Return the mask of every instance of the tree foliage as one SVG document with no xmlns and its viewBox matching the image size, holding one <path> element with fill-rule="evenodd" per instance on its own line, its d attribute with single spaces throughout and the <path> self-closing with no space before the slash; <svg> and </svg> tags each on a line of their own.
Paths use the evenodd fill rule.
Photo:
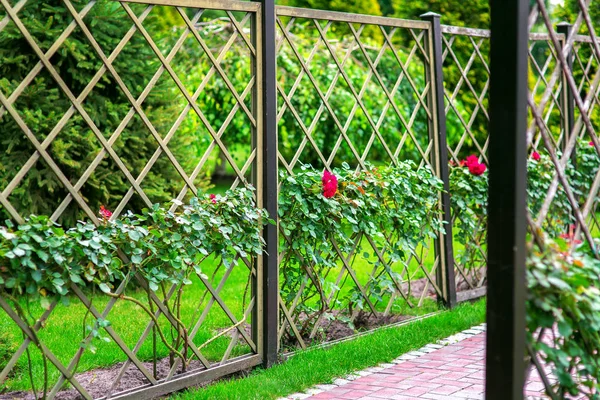
<svg viewBox="0 0 600 400">
<path fill-rule="evenodd" d="M 382 15 L 380 4 L 376 1 L 354 0 L 283 0 L 279 3 L 291 6 L 323 10 L 337 11 L 371 15 Z"/>
<path fill-rule="evenodd" d="M 72 104 L 45 67 L 40 72 L 14 103 L 13 107 L 39 142 L 49 138 Z M 76 183 L 90 165 L 102 148 L 102 144 L 79 112 L 75 111 L 48 146 L 47 152 L 72 184 Z M 23 177 L 9 199 L 23 215 L 52 213 L 68 193 L 45 161 L 38 160 L 30 172 Z M 51 63 L 75 97 L 79 96 L 103 63 L 81 30 L 76 28 L 51 58 Z M 104 138 L 108 140 L 130 110 L 131 105 L 114 77 L 107 71 L 81 104 Z M 40 60 L 14 24 L 9 23 L 0 33 L 0 89 L 6 97 L 13 95 L 18 86 Z M 160 63 L 140 34 L 133 36 L 112 64 L 134 97 L 138 97 L 158 68 Z M 65 6 L 52 3 L 29 1 L 18 15 L 43 52 L 48 51 L 72 19 Z M 79 192 L 94 210 L 102 204 L 116 206 L 131 184 L 113 159 L 107 153 Z M 92 8 L 84 20 L 105 54 L 109 55 L 133 24 L 119 3 L 99 0 Z M 124 129 L 112 147 L 135 179 L 158 147 L 158 143 L 139 116 L 135 115 Z M 5 112 L 0 121 L 0 151 L 2 158 L 0 165 L 0 188 L 4 189 L 34 152 L 34 148 L 14 119 Z M 174 197 L 183 186 L 182 180 L 167 158 L 162 154 L 141 184 L 151 202 L 164 202 Z M 169 87 L 168 80 L 162 77 L 142 104 L 145 114 L 163 138 L 173 122 L 172 116 L 175 112 L 174 92 Z M 190 144 L 194 140 L 192 136 L 175 135 L 169 143 L 169 147 L 188 175 L 196 159 Z M 73 201 L 61 219 L 68 226 L 83 215 Z M 138 211 L 143 205 L 139 197 L 134 196 L 127 207 Z M 151 17 L 143 23 L 151 33 L 156 25 L 156 19 Z M 80 9 L 88 1 L 74 1 L 75 6 Z M 0 212 L 1 221 L 9 216 L 3 208 Z"/>
<path fill-rule="evenodd" d="M 441 22 L 447 25 L 451 25 L 485 29 L 489 28 L 490 17 L 488 0 L 461 1 L 453 0 L 432 0 L 428 1 L 420 0 L 394 0 L 393 4 L 396 17 L 407 19 L 418 19 L 419 16 L 427 12 L 434 12 L 441 15 Z"/>
</svg>

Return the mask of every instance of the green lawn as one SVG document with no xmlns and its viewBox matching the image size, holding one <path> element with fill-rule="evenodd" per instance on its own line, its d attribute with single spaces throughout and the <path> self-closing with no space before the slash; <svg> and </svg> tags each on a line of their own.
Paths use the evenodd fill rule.
<svg viewBox="0 0 600 400">
<path fill-rule="evenodd" d="M 85 307 L 74 298 L 70 306 L 58 305 L 39 334 L 40 339 L 57 357 L 62 362 L 67 364 L 79 348 L 84 332 Z M 147 325 L 150 319 L 138 306 L 128 301 L 118 300 L 106 319 L 129 347 L 133 348 Z M 111 365 L 126 360 L 126 356 L 112 340 L 108 342 L 96 338 L 92 343 L 98 348 L 94 354 L 86 350 L 79 365 L 78 372 Z M 221 293 L 224 302 L 239 321 L 243 317 L 242 298 L 248 277 L 248 269 L 241 264 L 233 268 Z M 200 345 L 215 335 L 222 329 L 233 325 L 218 304 L 214 302 L 194 341 L 195 345 Z M 192 284 L 185 287 L 181 308 L 182 321 L 189 326 L 193 316 L 198 316 L 197 310 L 200 300 L 204 294 L 203 285 L 196 276 Z M 0 346 L 14 350 L 22 341 L 22 335 L 16 325 L 3 312 L 0 316 Z M 27 390 L 30 386 L 26 358 L 23 354 L 19 361 L 16 374 L 11 374 L 5 384 L 8 390 Z M 210 360 L 220 360 L 230 342 L 230 336 L 224 335 L 207 345 L 201 352 Z M 32 359 L 32 371 L 37 386 L 42 382 L 43 370 L 40 353 L 34 346 L 30 346 Z M 151 360 L 153 356 L 151 334 L 143 344 L 138 354 L 142 360 Z M 110 299 L 98 291 L 97 295 L 88 294 L 93 300 L 94 306 L 101 312 Z M 138 289 L 127 290 L 126 294 L 148 304 L 146 293 Z M 217 287 L 226 270 L 221 266 L 211 280 L 213 287 Z M 237 345 L 232 352 L 233 356 L 244 354 L 251 350 L 247 345 Z M 29 307 L 32 315 L 37 319 L 43 311 L 37 303 L 31 303 Z M 162 357 L 167 356 L 169 350 L 158 339 L 157 356 Z M 160 321 L 166 335 L 169 340 L 172 332 L 165 318 L 161 316 Z M 214 263 L 209 261 L 202 269 L 210 277 L 215 270 Z M 55 382 L 59 375 L 58 370 L 50 366 L 50 380 Z M 200 311 L 208 304 L 210 294 L 203 301 Z M 94 321 L 91 315 L 87 317 L 87 325 L 92 325 Z M 5 359 L 0 357 L 0 364 L 4 364 Z M 249 296 L 245 298 L 247 304 Z M 108 336 L 104 331 L 103 336 Z"/>
<path fill-rule="evenodd" d="M 173 399 L 181 400 L 222 399 L 274 399 L 304 390 L 316 384 L 331 382 L 335 378 L 344 376 L 352 372 L 376 365 L 383 362 L 389 362 L 400 355 L 441 339 L 485 321 L 485 299 L 472 303 L 463 304 L 451 311 L 443 312 L 434 316 L 399 327 L 380 330 L 353 340 L 337 344 L 328 348 L 303 351 L 286 361 L 268 370 L 256 369 L 247 377 L 230 381 L 222 381 L 204 388 L 192 389 L 172 396 Z"/>
</svg>

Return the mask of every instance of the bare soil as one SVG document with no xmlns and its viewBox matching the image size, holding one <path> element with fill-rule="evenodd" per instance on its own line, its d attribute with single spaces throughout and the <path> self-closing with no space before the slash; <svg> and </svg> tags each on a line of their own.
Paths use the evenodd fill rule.
<svg viewBox="0 0 600 400">
<path fill-rule="evenodd" d="M 115 382 L 124 363 L 123 362 L 114 365 L 108 368 L 97 369 L 77 374 L 75 377 L 84 389 L 94 398 L 106 396 Z M 150 383 L 133 363 L 130 363 L 119 383 L 112 391 L 112 395 L 128 389 L 132 389 Z M 32 392 L 11 392 L 0 395 L 0 400 L 15 400 L 19 399 L 28 400 L 36 400 Z M 58 400 L 68 400 L 81 399 L 82 397 L 77 390 L 73 388 L 69 385 L 69 389 L 59 391 L 55 398 Z M 166 378 L 170 370 L 169 357 L 157 361 L 157 371 L 156 378 L 161 379 Z M 188 367 L 187 371 L 204 368 L 199 361 L 193 360 Z M 153 362 L 143 362 L 144 367 L 153 375 Z M 181 372 L 180 368 L 177 372 Z"/>
</svg>

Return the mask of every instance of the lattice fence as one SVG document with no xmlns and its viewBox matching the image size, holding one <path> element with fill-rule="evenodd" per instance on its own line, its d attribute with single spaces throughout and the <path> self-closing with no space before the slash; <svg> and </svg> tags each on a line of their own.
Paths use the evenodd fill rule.
<svg viewBox="0 0 600 400">
<path fill-rule="evenodd" d="M 480 199 L 470 215 L 460 214 L 453 178 L 467 156 L 475 155 L 479 163 L 488 164 L 489 31 L 444 26 L 432 15 L 412 21 L 277 6 L 274 21 L 262 21 L 262 4 L 227 0 L 193 1 L 150 0 L 114 1 L 64 0 L 59 6 L 28 0 L 0 0 L 0 125 L 3 162 L 0 166 L 0 218 L 20 223 L 31 213 L 49 215 L 51 220 L 71 227 L 81 218 L 101 224 L 96 211 L 103 205 L 113 210 L 112 221 L 157 203 L 168 203 L 172 212 L 217 184 L 220 189 L 256 186 L 251 204 L 260 207 L 276 194 L 263 193 L 268 150 L 264 140 L 277 134 L 278 180 L 270 183 L 279 190 L 278 236 L 269 244 L 277 250 L 279 323 L 266 327 L 263 259 L 238 252 L 232 267 L 218 253 L 205 256 L 190 276 L 191 285 L 164 285 L 155 291 L 141 273 L 128 273 L 109 296 L 90 287 L 70 286 L 71 307 L 52 301 L 47 308 L 14 297 L 9 289 L 0 294 L 0 346 L 7 340 L 10 356 L 0 360 L 0 381 L 9 391 L 32 390 L 54 397 L 120 397 L 157 396 L 264 363 L 266 336 L 276 337 L 283 351 L 344 337 L 368 327 L 399 322 L 438 310 L 440 301 L 452 306 L 457 292 L 459 302 L 485 294 L 487 225 L 485 196 L 465 194 Z M 600 46 L 585 9 L 573 24 L 552 28 L 541 2 L 533 11 L 529 52 L 530 100 L 530 182 L 530 236 L 543 247 L 540 228 L 596 252 L 599 234 L 598 193 Z M 313 253 L 298 245 L 306 226 L 293 225 L 293 191 L 321 195 L 321 175 L 326 171 L 343 177 L 338 186 L 368 196 L 382 170 L 401 181 L 408 175 L 445 190 L 434 191 L 433 200 L 413 213 L 433 222 L 411 231 L 410 244 L 400 224 L 374 233 L 368 221 L 333 220 L 340 232 L 315 244 Z M 263 110 L 264 72 L 276 64 L 276 113 Z M 273 23 L 275 51 L 270 65 L 262 65 L 266 40 L 260 33 L 265 23 Z M 278 132 L 264 129 L 268 117 L 276 118 Z M 407 185 L 406 195 L 426 196 Z M 313 179 L 314 187 L 303 188 L 297 183 Z M 111 20 L 110 29 L 101 29 L 100 19 Z M 115 367 L 88 373 L 99 364 Z M 487 191 L 485 174 L 480 187 Z M 540 356 L 531 351 L 536 366 Z"/>
<path fill-rule="evenodd" d="M 306 173 L 307 164 L 319 171 L 339 171 L 345 168 L 359 172 L 378 168 L 398 168 L 400 163 L 410 160 L 415 168 L 426 169 L 440 177 L 436 157 L 435 132 L 431 131 L 434 110 L 431 101 L 433 86 L 429 65 L 432 61 L 429 22 L 407 21 L 280 7 L 277 11 L 278 92 L 279 158 L 283 188 L 287 177 L 297 177 Z M 444 267 L 431 239 L 421 238 L 423 243 L 402 258 L 385 251 L 403 239 L 390 230 L 377 238 L 357 229 L 346 233 L 349 244 L 345 249 L 331 237 L 331 249 L 321 249 L 317 255 L 305 254 L 294 245 L 294 231 L 285 230 L 287 214 L 280 214 L 281 325 L 279 333 L 283 347 L 298 344 L 303 347 L 316 340 L 335 339 L 339 330 L 397 321 L 435 309 L 435 297 L 445 298 L 441 276 Z M 326 267 L 319 259 L 330 258 Z"/>
<path fill-rule="evenodd" d="M 443 26 L 444 62 L 444 75 L 449 154 L 453 165 L 459 169 L 461 161 L 471 154 L 477 156 L 481 162 L 487 163 L 488 131 L 489 118 L 487 111 L 489 84 L 488 52 L 490 31 Z M 529 88 L 531 95 L 531 110 L 528 134 L 528 139 L 531 143 L 530 157 L 536 158 L 551 153 L 545 150 L 545 139 L 549 140 L 553 149 L 561 156 L 566 151 L 572 134 L 579 135 L 579 140 L 571 144 L 573 151 L 572 162 L 567 169 L 573 179 L 578 179 L 571 166 L 576 167 L 578 157 L 583 168 L 593 168 L 594 159 L 589 150 L 589 143 L 584 141 L 587 129 L 559 63 L 555 46 L 550 35 L 542 32 L 530 33 L 529 58 Z M 457 287 L 477 292 L 486 284 L 486 226 L 485 207 L 475 216 L 463 213 L 454 201 L 453 206 L 453 221 L 455 242 L 459 239 L 454 249 Z M 566 193 L 552 205 L 554 194 L 549 198 L 539 198 L 537 185 L 546 185 L 545 189 L 563 193 L 560 186 L 548 181 L 547 176 L 540 176 L 539 169 L 532 167 L 530 171 L 530 194 L 529 205 L 534 215 L 539 215 L 537 223 L 546 228 L 550 228 L 557 236 L 565 233 L 564 228 L 575 221 Z M 572 76 L 576 82 L 577 92 L 586 94 L 585 102 L 588 115 L 592 118 L 597 98 L 597 86 L 594 82 L 598 65 L 592 40 L 589 36 L 575 34 L 570 48 Z M 565 32 L 572 32 L 570 24 L 560 24 L 555 28 L 559 48 L 563 49 L 567 46 Z M 581 184 L 585 187 L 574 189 L 578 199 L 588 198 L 591 182 Z M 590 211 L 586 216 L 588 224 L 596 227 L 597 221 L 596 213 Z M 538 18 L 536 8 L 529 19 L 532 30 Z M 575 147 L 582 147 L 584 151 L 577 157 Z M 458 229 L 464 225 L 474 228 L 470 231 Z M 452 189 L 453 175 L 451 167 L 450 180 Z M 468 219 L 470 224 L 464 224 L 463 219 Z M 590 204 L 590 210 L 596 206 Z"/>
<path fill-rule="evenodd" d="M 474 155 L 484 164 L 488 164 L 487 149 L 489 144 L 488 131 L 489 118 L 488 111 L 489 73 L 489 31 L 443 26 L 442 30 L 445 97 L 445 111 L 447 118 L 447 143 L 451 167 L 450 177 L 453 235 L 455 241 L 454 256 L 457 289 L 465 292 L 459 295 L 460 300 L 483 294 L 486 282 L 487 254 L 486 244 L 487 238 L 487 222 L 485 205 L 481 204 L 476 207 L 461 208 L 459 196 L 476 197 L 482 194 L 474 192 L 464 193 L 464 189 L 460 186 L 459 177 L 463 168 L 461 164 L 468 156 Z"/>
<path fill-rule="evenodd" d="M 567 254 L 577 250 L 598 258 L 598 208 L 600 181 L 600 142 L 598 136 L 600 125 L 597 111 L 600 76 L 598 61 L 600 57 L 600 43 L 596 34 L 598 28 L 590 17 L 589 1 L 576 4 L 576 18 L 573 25 L 561 24 L 557 27 L 552 26 L 546 7 L 543 2 L 538 1 L 532 12 L 531 20 L 539 20 L 543 32 L 537 35 L 538 41 L 534 44 L 542 49 L 537 51 L 532 47 L 532 56 L 539 62 L 535 65 L 537 73 L 536 86 L 530 91 L 529 102 L 532 119 L 528 132 L 528 140 L 533 151 L 540 155 L 538 163 L 543 164 L 545 172 L 536 176 L 543 184 L 543 195 L 530 201 L 529 214 L 529 228 L 533 251 L 545 251 L 548 239 L 563 238 L 568 245 Z M 566 394 L 556 386 L 557 377 L 544 362 L 547 350 L 556 346 L 563 347 L 569 339 L 564 333 L 552 332 L 554 327 L 533 333 L 538 338 L 538 344 L 527 348 L 532 360 L 534 372 L 542 376 L 548 394 L 555 398 L 563 398 Z M 571 367 L 558 372 L 578 375 L 577 371 L 581 364 L 574 355 L 562 363 Z M 591 390 L 581 382 L 576 380 L 584 394 Z M 549 234 L 544 237 L 542 230 Z"/>
<path fill-rule="evenodd" d="M 112 218 L 173 199 L 171 211 L 207 188 L 207 173 L 219 159 L 235 178 L 228 183 L 231 188 L 260 183 L 261 126 L 258 120 L 261 103 L 256 91 L 262 74 L 256 61 L 260 56 L 256 41 L 260 3 L 211 1 L 209 9 L 165 6 L 160 2 L 64 1 L 54 6 L 26 0 L 15 2 L 1 0 L 0 40 L 17 52 L 18 67 L 3 52 L 0 91 L 0 128 L 3 132 L 2 154 L 21 154 L 2 170 L 0 193 L 3 216 L 21 224 L 29 212 L 50 214 L 52 220 L 73 226 L 76 219 L 87 218 L 99 225 L 97 211 L 101 204 L 113 210 Z M 12 296 L 9 289 L 0 296 L 3 353 L 13 350 L 2 362 L 0 380 L 7 390 L 36 390 L 39 396 L 70 398 L 157 396 L 260 364 L 258 327 L 256 323 L 256 287 L 261 266 L 259 259 L 237 254 L 237 267 L 225 266 L 219 253 L 206 256 L 189 276 L 192 285 L 169 284 L 153 290 L 140 273 L 129 272 L 110 296 L 72 284 L 69 308 L 53 300 L 47 309 Z M 167 36 L 156 37 L 156 25 L 168 23 Z M 51 99 L 54 109 L 36 108 L 44 97 Z M 42 202 L 36 206 L 22 201 L 25 193 Z M 97 367 L 98 363 L 115 366 L 92 373 L 81 372 Z M 105 31 L 99 21 L 109 19 L 112 25 Z M 77 157 L 84 158 L 80 165 L 67 162 Z M 260 189 L 253 202 L 262 206 Z M 79 68 L 81 74 L 73 80 L 73 68 Z M 51 15 L 49 26 L 38 26 Z M 22 344 L 12 347 L 21 337 Z"/>
</svg>

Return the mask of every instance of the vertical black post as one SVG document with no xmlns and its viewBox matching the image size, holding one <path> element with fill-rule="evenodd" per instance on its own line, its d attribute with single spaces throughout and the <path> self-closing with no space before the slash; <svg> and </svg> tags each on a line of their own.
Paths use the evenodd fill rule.
<svg viewBox="0 0 600 400">
<path fill-rule="evenodd" d="M 439 178 L 443 180 L 444 191 L 441 195 L 441 202 L 443 218 L 445 224 L 444 228 L 446 233 L 436 241 L 436 253 L 440 260 L 438 271 L 438 279 L 444 286 L 446 306 L 453 308 L 457 303 L 454 269 L 453 242 L 452 221 L 450 204 L 449 183 L 449 165 L 446 131 L 446 121 L 444 99 L 444 84 L 442 58 L 442 35 L 439 14 L 430 12 L 422 15 L 422 19 L 430 22 L 430 43 L 426 41 L 430 60 L 427 72 L 433 88 L 430 92 L 429 105 L 433 115 L 433 120 L 430 124 L 430 139 L 437 143 L 432 154 L 432 158 L 439 171 Z"/>
<path fill-rule="evenodd" d="M 562 149 L 564 150 L 571 136 L 573 128 L 575 124 L 574 107 L 574 97 L 571 89 L 567 82 L 566 74 L 563 71 L 563 92 L 561 98 L 562 99 L 564 136 L 562 144 Z M 557 25 L 557 32 L 564 35 L 564 39 L 561 44 L 565 47 L 568 38 L 572 30 L 572 25 L 567 22 L 562 22 Z M 573 47 L 566 57 L 567 63 L 570 71 L 573 71 Z M 572 160 L 575 161 L 575 152 L 574 150 Z"/>
<path fill-rule="evenodd" d="M 491 0 L 491 29 L 490 118 L 488 240 L 487 344 L 486 349 L 486 400 L 510 400 L 523 399 L 525 368 L 525 293 L 527 149 L 526 134 L 527 125 L 528 67 L 528 12 L 529 0 Z"/>
<path fill-rule="evenodd" d="M 278 161 L 277 154 L 278 150 L 277 129 L 276 57 L 275 50 L 276 46 L 275 27 L 276 21 L 274 0 L 261 0 L 261 50 L 262 59 L 257 61 L 262 63 L 263 81 L 262 105 L 263 133 L 263 163 L 262 167 L 263 177 L 263 192 L 264 206 L 273 220 L 278 221 Z M 277 361 L 278 349 L 278 295 L 279 291 L 278 274 L 278 226 L 270 224 L 264 228 L 264 236 L 266 243 L 266 252 L 264 256 L 262 289 L 263 293 L 263 363 L 265 367 L 270 367 Z"/>
</svg>

